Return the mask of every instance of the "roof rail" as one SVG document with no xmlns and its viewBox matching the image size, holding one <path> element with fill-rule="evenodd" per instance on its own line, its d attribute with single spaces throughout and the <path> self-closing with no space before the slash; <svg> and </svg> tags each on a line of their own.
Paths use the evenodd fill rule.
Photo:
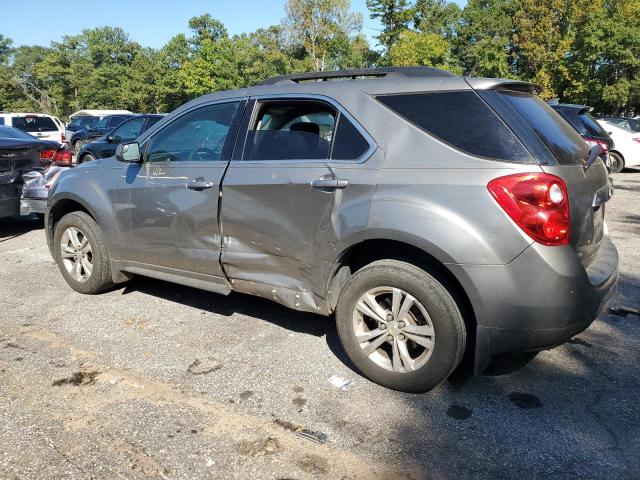
<svg viewBox="0 0 640 480">
<path fill-rule="evenodd" d="M 263 86 L 284 83 L 298 83 L 306 81 L 323 81 L 339 79 L 376 78 L 410 78 L 420 77 L 425 78 L 448 77 L 455 77 L 455 75 L 445 70 L 432 67 L 383 67 L 381 68 L 371 68 L 331 71 L 299 73 L 268 78 L 259 84 Z"/>
</svg>

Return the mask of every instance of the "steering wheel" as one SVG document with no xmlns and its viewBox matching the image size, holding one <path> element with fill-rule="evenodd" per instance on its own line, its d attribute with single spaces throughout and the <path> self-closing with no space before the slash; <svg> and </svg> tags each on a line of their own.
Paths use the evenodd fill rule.
<svg viewBox="0 0 640 480">
<path fill-rule="evenodd" d="M 208 148 L 204 147 L 199 147 L 192 151 L 189 156 L 188 161 L 199 161 L 203 160 L 195 157 L 205 154 L 209 156 L 211 160 L 216 159 L 220 152 L 213 149 Z"/>
</svg>

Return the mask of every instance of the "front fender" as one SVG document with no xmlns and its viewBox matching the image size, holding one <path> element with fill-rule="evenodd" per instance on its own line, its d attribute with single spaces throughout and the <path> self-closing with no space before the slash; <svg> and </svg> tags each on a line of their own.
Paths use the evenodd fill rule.
<svg viewBox="0 0 640 480">
<path fill-rule="evenodd" d="M 61 213 L 65 214 L 73 211 L 74 207 L 86 210 L 92 216 L 103 232 L 109 251 L 115 251 L 119 227 L 117 223 L 114 208 L 114 204 L 117 200 L 117 181 L 120 176 L 121 169 L 111 168 L 104 165 L 93 165 L 73 168 L 61 173 L 58 179 L 52 186 L 49 193 L 45 218 L 48 243 L 52 244 L 54 223 Z"/>
</svg>

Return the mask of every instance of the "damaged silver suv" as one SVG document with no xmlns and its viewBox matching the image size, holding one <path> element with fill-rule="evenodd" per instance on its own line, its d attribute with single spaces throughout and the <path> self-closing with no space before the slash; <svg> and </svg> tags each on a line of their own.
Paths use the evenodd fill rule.
<svg viewBox="0 0 640 480">
<path fill-rule="evenodd" d="M 96 294 L 137 274 L 183 284 L 224 295 L 236 291 L 266 297 L 294 309 L 328 315 L 334 313 L 343 347 L 362 374 L 383 386 L 411 392 L 427 391 L 445 380 L 464 361 L 480 373 L 494 354 L 510 351 L 534 351 L 557 345 L 587 328 L 602 310 L 617 283 L 618 254 L 607 234 L 603 213 L 613 191 L 597 145 L 591 149 L 537 94 L 536 85 L 510 80 L 463 78 L 432 68 L 390 68 L 291 75 L 271 79 L 254 88 L 206 95 L 181 106 L 133 142 L 119 146 L 114 157 L 97 160 L 62 174 L 51 189 L 46 217 L 48 245 L 67 283 L 78 292 Z"/>
</svg>

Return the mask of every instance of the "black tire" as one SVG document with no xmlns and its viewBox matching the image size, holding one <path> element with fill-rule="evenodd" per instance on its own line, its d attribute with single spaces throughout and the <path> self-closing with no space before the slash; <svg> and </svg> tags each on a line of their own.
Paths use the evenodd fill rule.
<svg viewBox="0 0 640 480">
<path fill-rule="evenodd" d="M 77 155 L 82 147 L 83 145 L 82 141 L 81 140 L 77 140 L 73 142 L 72 147 L 72 153 L 75 155 Z"/>
<path fill-rule="evenodd" d="M 54 253 L 59 269 L 69 286 L 78 292 L 86 294 L 95 294 L 105 291 L 113 286 L 109 256 L 104 236 L 100 228 L 90 215 L 80 210 L 66 215 L 55 225 L 54 240 Z M 86 237 L 91 247 L 91 261 L 93 268 L 89 278 L 83 281 L 76 280 L 67 270 L 63 263 L 61 246 L 63 234 L 70 227 L 74 227 Z"/>
<path fill-rule="evenodd" d="M 91 154 L 89 153 L 84 155 L 78 160 L 78 164 L 87 163 L 85 162 L 95 161 L 95 157 Z"/>
<path fill-rule="evenodd" d="M 463 317 L 452 296 L 443 285 L 430 274 L 412 264 L 393 260 L 380 260 L 372 263 L 356 272 L 349 280 L 341 293 L 336 310 L 336 318 L 338 333 L 343 346 L 350 359 L 363 374 L 374 382 L 395 390 L 416 393 L 426 392 L 444 382 L 460 363 L 465 350 L 467 333 Z M 429 315 L 434 331 L 434 345 L 430 356 L 424 365 L 414 370 L 398 373 L 384 368 L 376 363 L 364 352 L 356 338 L 354 323 L 354 312 L 358 301 L 369 290 L 384 286 L 401 289 L 420 302 Z"/>
<path fill-rule="evenodd" d="M 615 152 L 609 152 L 611 171 L 613 173 L 619 173 L 623 171 L 625 167 L 624 159 L 619 153 Z"/>
</svg>

